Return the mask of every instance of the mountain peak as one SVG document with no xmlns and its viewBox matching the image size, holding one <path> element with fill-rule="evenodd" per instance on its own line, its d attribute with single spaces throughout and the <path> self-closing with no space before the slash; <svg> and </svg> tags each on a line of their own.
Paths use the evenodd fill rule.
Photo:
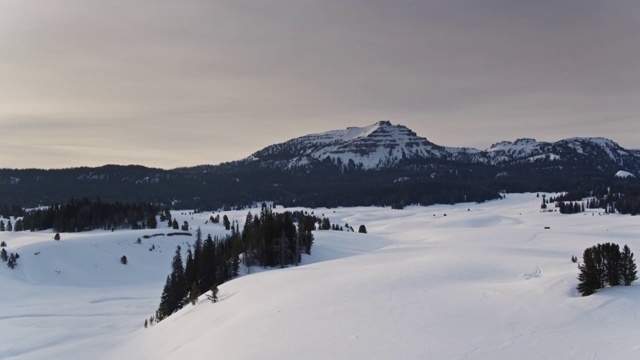
<svg viewBox="0 0 640 360">
<path fill-rule="evenodd" d="M 366 169 L 376 169 L 395 165 L 403 159 L 415 157 L 434 156 L 436 146 L 401 124 L 393 125 L 389 120 L 382 120 L 368 126 L 360 127 L 351 127 L 341 130 L 333 130 L 321 133 L 308 135 L 293 139 L 281 144 L 271 146 L 259 151 L 245 160 L 250 161 L 260 161 L 262 166 L 270 166 L 292 168 L 305 166 L 315 161 L 329 161 L 337 165 L 346 166 L 350 165 Z"/>
</svg>

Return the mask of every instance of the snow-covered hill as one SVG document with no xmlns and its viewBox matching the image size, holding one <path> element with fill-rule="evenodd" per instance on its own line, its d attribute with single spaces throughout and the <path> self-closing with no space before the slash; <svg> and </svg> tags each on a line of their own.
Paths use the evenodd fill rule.
<svg viewBox="0 0 640 360">
<path fill-rule="evenodd" d="M 540 212 L 540 199 L 534 194 L 510 194 L 504 199 L 481 204 L 442 205 L 394 210 L 379 207 L 315 209 L 315 214 L 328 216 L 333 224 L 367 225 L 368 234 L 318 230 L 311 256 L 303 257 L 303 266 L 249 274 L 220 285 L 219 302 L 213 305 L 203 296 L 195 306 L 189 305 L 157 325 L 144 330 L 142 321 L 155 311 L 175 246 L 194 239 L 162 236 L 145 239 L 136 245 L 136 238 L 164 230 L 127 231 L 63 234 L 61 242 L 51 240 L 52 233 L 0 233 L 9 250 L 21 253 L 17 269 L 0 268 L 0 334 L 0 358 L 23 359 L 115 358 L 126 359 L 201 359 L 217 357 L 236 359 L 411 359 L 492 358 L 543 359 L 625 359 L 637 357 L 640 346 L 639 286 L 608 288 L 584 299 L 575 291 L 577 270 L 570 257 L 599 242 L 627 244 L 637 252 L 640 245 L 635 217 L 603 214 L 596 211 L 573 215 Z M 225 232 L 220 225 L 204 224 L 210 214 L 174 215 L 194 226 L 201 225 L 205 234 Z M 243 220 L 246 211 L 226 212 L 231 219 Z M 127 266 L 119 263 L 122 254 L 130 258 Z"/>
</svg>

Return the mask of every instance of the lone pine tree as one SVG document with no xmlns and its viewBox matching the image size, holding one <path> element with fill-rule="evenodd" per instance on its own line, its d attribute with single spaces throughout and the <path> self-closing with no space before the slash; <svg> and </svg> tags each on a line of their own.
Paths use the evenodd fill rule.
<svg viewBox="0 0 640 360">
<path fill-rule="evenodd" d="M 630 249 L 626 244 L 623 248 L 621 256 L 621 273 L 623 281 L 625 286 L 629 286 L 632 282 L 638 279 L 637 272 L 637 268 L 635 262 L 633 258 L 633 254 Z"/>
<path fill-rule="evenodd" d="M 195 305 L 197 301 L 200 294 L 200 291 L 195 281 L 194 283 L 193 281 L 189 295 L 189 300 L 193 306 L 194 305 Z"/>
</svg>

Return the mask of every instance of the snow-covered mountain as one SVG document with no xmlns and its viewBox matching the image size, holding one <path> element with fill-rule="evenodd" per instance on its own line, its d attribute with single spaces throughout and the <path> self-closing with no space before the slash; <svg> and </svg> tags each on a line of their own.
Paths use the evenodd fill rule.
<svg viewBox="0 0 640 360">
<path fill-rule="evenodd" d="M 553 162 L 570 163 L 587 163 L 600 168 L 613 166 L 628 171 L 637 172 L 640 168 L 640 157 L 634 152 L 624 149 L 611 140 L 599 137 L 585 138 L 569 138 L 554 143 L 537 141 L 533 139 L 519 139 L 514 142 L 504 141 L 495 144 L 483 151 L 472 148 L 459 148 L 436 145 L 403 125 L 394 125 L 388 121 L 381 121 L 367 127 L 353 127 L 304 136 L 264 148 L 240 162 L 259 164 L 263 167 L 290 169 L 313 166 L 316 162 L 328 162 L 337 166 L 379 170 L 394 167 L 405 161 L 446 161 L 467 164 L 472 163 L 502 166 Z"/>
<path fill-rule="evenodd" d="M 627 164 L 633 166 L 637 166 L 638 158 L 634 153 L 624 149 L 614 142 L 608 139 L 599 137 L 574 137 L 553 143 L 545 142 L 539 142 L 533 139 L 519 139 L 514 142 L 504 141 L 493 145 L 485 152 L 494 164 L 518 162 L 526 161 L 533 162 L 540 160 L 554 161 L 555 160 L 579 160 L 583 158 L 608 162 L 611 162 L 623 167 Z"/>
<path fill-rule="evenodd" d="M 367 127 L 352 127 L 342 130 L 333 130 L 322 133 L 308 135 L 293 139 L 283 143 L 270 146 L 255 153 L 243 161 L 250 162 L 258 161 L 264 166 L 270 166 L 286 168 L 292 168 L 307 166 L 315 161 L 324 161 L 328 160 L 333 164 L 347 166 L 351 163 L 366 169 L 378 169 L 392 167 L 404 159 L 421 158 L 439 158 L 447 155 L 447 149 L 434 144 L 402 125 L 393 125 L 388 121 L 381 121 Z"/>
<path fill-rule="evenodd" d="M 486 150 L 440 146 L 404 126 L 384 120 L 365 127 L 353 127 L 304 136 L 265 148 L 242 160 L 218 165 L 206 165 L 168 170 L 146 168 L 141 166 L 105 166 L 98 168 L 83 168 L 52 170 L 26 169 L 0 169 L 0 204 L 26 204 L 30 206 L 65 202 L 72 198 L 88 197 L 112 201 L 138 201 L 171 204 L 194 208 L 212 208 L 251 203 L 257 199 L 274 199 L 283 204 L 317 206 L 389 205 L 407 203 L 431 204 L 435 202 L 484 201 L 494 198 L 500 190 L 517 191 L 562 191 L 595 179 L 599 183 L 616 180 L 615 174 L 622 171 L 635 175 L 623 181 L 637 181 L 640 176 L 640 152 L 623 148 L 611 140 L 600 138 L 571 138 L 555 142 L 541 142 L 531 139 L 498 142 Z"/>
</svg>

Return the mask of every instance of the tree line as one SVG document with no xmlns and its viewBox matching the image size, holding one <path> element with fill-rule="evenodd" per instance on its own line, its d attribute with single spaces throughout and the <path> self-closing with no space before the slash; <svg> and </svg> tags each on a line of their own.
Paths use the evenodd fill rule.
<svg viewBox="0 0 640 360">
<path fill-rule="evenodd" d="M 616 213 L 634 215 L 640 214 L 640 184 L 629 181 L 619 181 L 611 185 L 607 185 L 601 184 L 591 187 L 582 186 L 573 188 L 569 191 L 548 200 L 555 203 L 561 213 L 570 214 L 584 211 L 585 208 L 592 209 L 603 209 L 605 213 Z M 587 198 L 586 203 L 582 203 L 582 198 Z M 565 205 L 564 202 L 570 202 Z"/>
<path fill-rule="evenodd" d="M 34 231 L 52 229 L 57 232 L 74 232 L 89 231 L 99 229 L 111 230 L 118 229 L 139 229 L 146 228 L 155 229 L 157 225 L 156 215 L 164 209 L 159 206 L 148 203 L 125 203 L 117 202 L 111 203 L 103 202 L 99 199 L 93 201 L 86 198 L 77 200 L 73 199 L 63 205 L 55 204 L 46 208 L 37 209 L 27 212 L 21 220 L 20 229 Z"/>
</svg>

